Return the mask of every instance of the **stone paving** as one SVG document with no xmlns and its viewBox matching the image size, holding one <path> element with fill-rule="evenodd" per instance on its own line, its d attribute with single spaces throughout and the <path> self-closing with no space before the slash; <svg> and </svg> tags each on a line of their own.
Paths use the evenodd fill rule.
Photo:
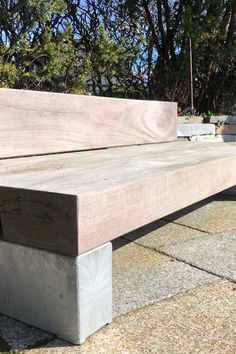
<svg viewBox="0 0 236 354">
<path fill-rule="evenodd" d="M 236 197 L 222 196 L 211 198 L 124 236 L 113 243 L 113 294 L 114 318 L 113 323 L 103 328 L 93 335 L 81 346 L 74 346 L 49 334 L 4 316 L 0 316 L 0 353 L 38 354 L 113 353 L 166 353 L 170 354 L 181 353 L 210 353 L 219 354 L 236 352 L 236 201 Z"/>
</svg>

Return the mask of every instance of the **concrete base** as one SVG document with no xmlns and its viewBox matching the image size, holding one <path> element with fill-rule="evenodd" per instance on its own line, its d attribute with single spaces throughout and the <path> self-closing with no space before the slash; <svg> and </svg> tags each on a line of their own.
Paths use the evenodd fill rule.
<svg viewBox="0 0 236 354">
<path fill-rule="evenodd" d="M 112 321 L 112 246 L 110 242 L 78 257 L 70 257 L 9 243 L 4 241 L 0 240 L 0 313 L 7 315 L 55 334 L 59 337 L 75 344 L 82 344 L 86 338 L 104 325 Z"/>
</svg>

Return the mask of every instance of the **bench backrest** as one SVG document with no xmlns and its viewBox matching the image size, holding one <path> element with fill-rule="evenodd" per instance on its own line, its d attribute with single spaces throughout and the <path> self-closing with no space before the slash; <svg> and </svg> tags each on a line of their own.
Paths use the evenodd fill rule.
<svg viewBox="0 0 236 354">
<path fill-rule="evenodd" d="M 0 158 L 35 155 L 103 148 L 117 146 L 141 144 L 172 141 L 176 139 L 177 103 L 109 98 L 32 91 L 8 89 L 0 89 Z"/>
</svg>

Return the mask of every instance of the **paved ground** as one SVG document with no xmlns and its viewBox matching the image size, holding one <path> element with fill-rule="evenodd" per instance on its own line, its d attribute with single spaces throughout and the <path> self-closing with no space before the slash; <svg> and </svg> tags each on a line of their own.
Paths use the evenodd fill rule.
<svg viewBox="0 0 236 354">
<path fill-rule="evenodd" d="M 150 353 L 165 354 L 210 353 L 219 354 L 236 352 L 236 204 L 236 197 L 223 198 L 222 196 L 209 199 L 132 233 L 128 234 L 114 242 L 113 263 L 113 284 L 114 322 L 93 335 L 81 346 L 73 346 L 47 333 L 0 315 L 0 353 L 44 354 L 109 353 Z"/>
</svg>

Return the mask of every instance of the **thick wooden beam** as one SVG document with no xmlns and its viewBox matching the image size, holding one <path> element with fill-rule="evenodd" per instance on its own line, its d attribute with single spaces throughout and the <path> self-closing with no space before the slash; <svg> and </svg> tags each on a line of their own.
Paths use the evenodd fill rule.
<svg viewBox="0 0 236 354">
<path fill-rule="evenodd" d="M 91 151 L 5 160 L 0 160 L 0 215 L 2 227 L 2 239 L 9 241 L 71 255 L 81 254 L 128 232 L 219 192 L 236 184 L 236 144 L 216 143 L 172 142 L 174 143 L 114 148 L 97 151 Z"/>
<path fill-rule="evenodd" d="M 0 157 L 22 156 L 102 148 L 107 147 L 172 141 L 176 139 L 177 103 L 96 97 L 76 95 L 6 89 L 0 89 Z"/>
</svg>

